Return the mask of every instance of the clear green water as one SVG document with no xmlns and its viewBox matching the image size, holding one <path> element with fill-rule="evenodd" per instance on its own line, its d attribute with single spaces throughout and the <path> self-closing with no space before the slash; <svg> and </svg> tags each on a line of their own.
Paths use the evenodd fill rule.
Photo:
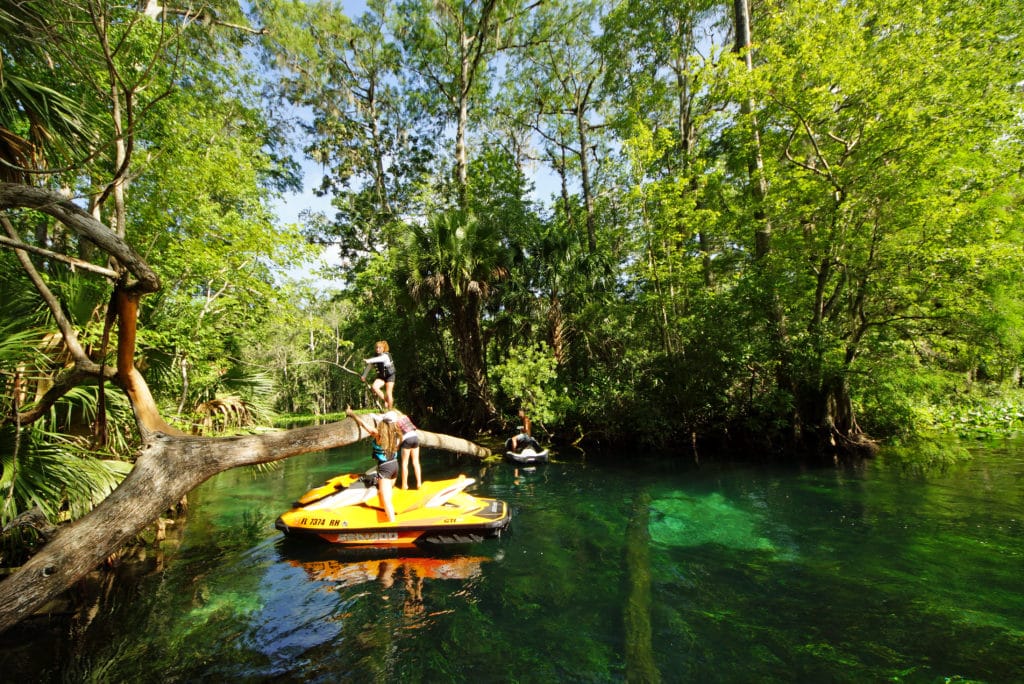
<svg viewBox="0 0 1024 684">
<path fill-rule="evenodd" d="M 35 634 L 32 643 L 0 652 L 0 681 L 193 682 L 555 682 L 869 682 L 1024 681 L 1024 441 L 974 448 L 972 460 L 924 469 L 886 454 L 857 469 L 794 469 L 720 465 L 678 466 L 662 462 L 609 465 L 571 460 L 517 472 L 510 464 L 481 465 L 424 453 L 425 476 L 438 479 L 463 472 L 479 480 L 471 492 L 508 500 L 514 515 L 508 535 L 437 557 L 353 558 L 324 545 L 286 543 L 272 522 L 303 491 L 342 471 L 361 470 L 369 460 L 361 447 L 295 458 L 273 472 L 226 472 L 195 491 L 180 548 L 154 560 L 160 571 L 122 582 L 97 603 L 97 617 L 73 637 Z"/>
</svg>

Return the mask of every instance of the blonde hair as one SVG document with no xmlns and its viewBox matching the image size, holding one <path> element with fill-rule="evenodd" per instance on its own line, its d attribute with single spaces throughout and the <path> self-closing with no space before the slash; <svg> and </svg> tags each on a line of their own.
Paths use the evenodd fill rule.
<svg viewBox="0 0 1024 684">
<path fill-rule="evenodd" d="M 389 352 L 389 346 L 387 341 L 383 340 L 378 340 L 380 341 L 375 342 L 375 347 L 380 344 L 383 348 L 384 353 L 385 352 Z"/>
<path fill-rule="evenodd" d="M 397 426 L 393 422 L 387 421 L 383 421 L 377 425 L 377 435 L 375 439 L 376 443 L 381 447 L 388 456 L 393 455 L 398 449 L 401 439 L 401 432 Z"/>
</svg>

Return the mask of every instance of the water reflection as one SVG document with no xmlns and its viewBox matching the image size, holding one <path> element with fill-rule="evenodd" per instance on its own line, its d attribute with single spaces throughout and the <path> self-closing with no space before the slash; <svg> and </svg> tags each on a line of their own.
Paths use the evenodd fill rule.
<svg viewBox="0 0 1024 684">
<path fill-rule="evenodd" d="M 428 556 L 400 556 L 347 561 L 330 559 L 314 560 L 289 559 L 288 563 L 305 571 L 311 581 L 335 583 L 338 587 L 349 587 L 363 583 L 377 581 L 386 589 L 393 585 L 396 577 L 405 578 L 407 586 L 412 580 L 422 587 L 423 579 L 453 579 L 464 580 L 479 577 L 482 571 L 482 564 L 491 559 L 481 556 L 432 557 Z"/>
<path fill-rule="evenodd" d="M 390 615 L 398 620 L 394 627 L 409 627 L 422 626 L 422 620 L 452 612 L 454 608 L 439 609 L 436 605 L 428 611 L 431 596 L 451 595 L 452 584 L 442 589 L 443 581 L 456 581 L 456 594 L 471 595 L 471 583 L 482 576 L 484 564 L 494 559 L 488 556 L 466 554 L 442 549 L 420 550 L 356 550 L 288 543 L 280 547 L 281 560 L 289 566 L 303 570 L 307 580 L 337 593 L 343 604 L 350 608 L 375 594 L 385 606 L 380 618 Z M 350 617 L 352 613 L 345 611 L 341 617 Z"/>
</svg>

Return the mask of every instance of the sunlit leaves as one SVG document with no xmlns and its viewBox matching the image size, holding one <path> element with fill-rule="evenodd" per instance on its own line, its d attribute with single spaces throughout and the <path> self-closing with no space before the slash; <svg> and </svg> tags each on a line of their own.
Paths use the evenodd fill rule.
<svg viewBox="0 0 1024 684">
<path fill-rule="evenodd" d="M 497 384 L 511 400 L 513 405 L 523 410 L 531 419 L 541 424 L 550 423 L 560 417 L 557 412 L 565 407 L 559 405 L 555 384 L 556 378 L 556 361 L 547 344 L 542 342 L 534 346 L 515 347 L 509 350 L 507 360 L 503 363 L 491 368 L 491 373 L 497 380 Z"/>
</svg>

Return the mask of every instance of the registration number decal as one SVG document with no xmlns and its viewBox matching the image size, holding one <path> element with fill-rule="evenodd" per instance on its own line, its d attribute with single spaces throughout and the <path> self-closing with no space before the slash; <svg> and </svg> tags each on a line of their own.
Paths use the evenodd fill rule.
<svg viewBox="0 0 1024 684">
<path fill-rule="evenodd" d="M 338 542 L 359 542 L 382 541 L 396 541 L 400 538 L 397 532 L 373 532 L 369 533 L 344 533 L 338 534 Z"/>
</svg>

